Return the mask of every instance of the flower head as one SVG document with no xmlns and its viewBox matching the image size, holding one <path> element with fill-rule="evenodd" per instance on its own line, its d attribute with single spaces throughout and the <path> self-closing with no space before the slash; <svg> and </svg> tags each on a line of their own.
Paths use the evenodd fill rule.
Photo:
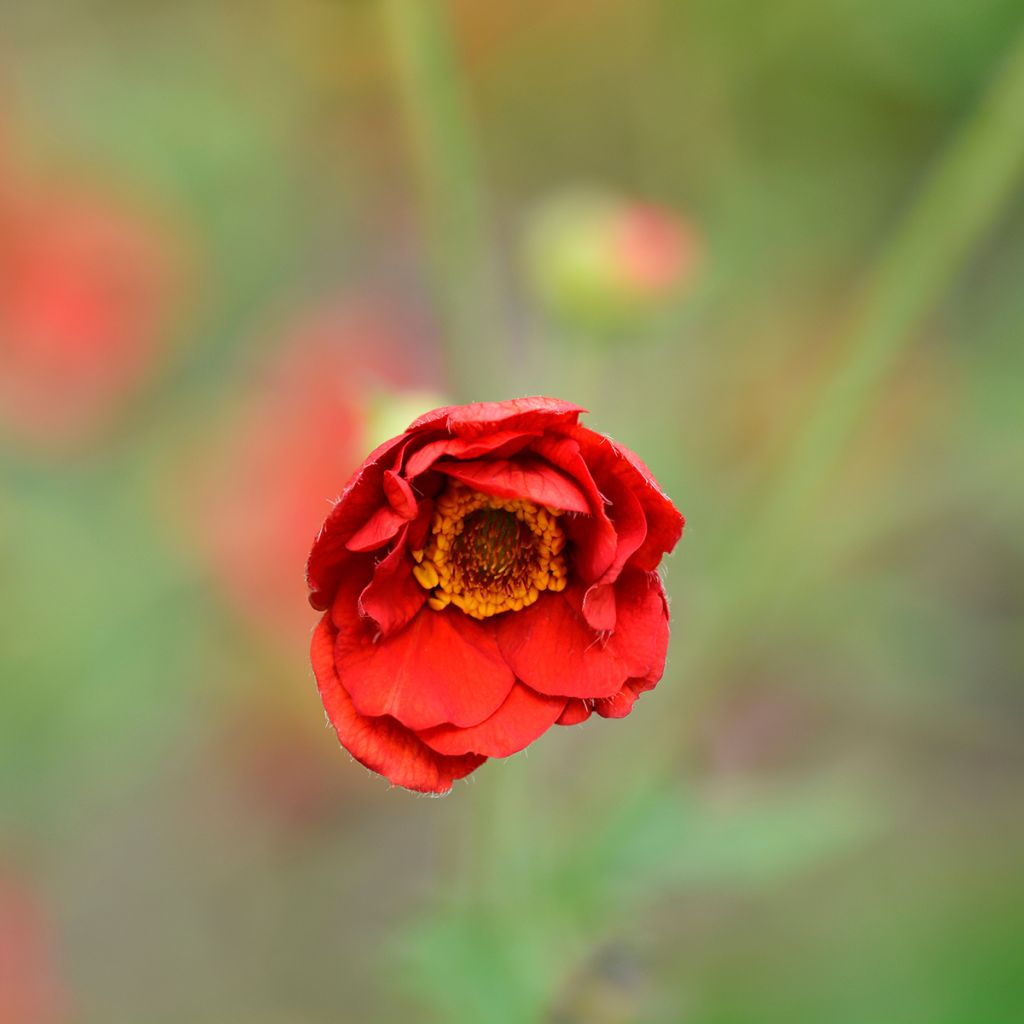
<svg viewBox="0 0 1024 1024">
<path fill-rule="evenodd" d="M 306 567 L 312 606 L 324 613 L 312 639 L 312 662 L 326 711 L 343 745 L 363 764 L 409 790 L 441 793 L 490 757 L 506 757 L 527 746 L 554 724 L 575 725 L 592 714 L 623 718 L 641 693 L 654 687 L 663 672 L 668 636 L 668 611 L 657 567 L 679 538 L 685 521 L 635 454 L 577 423 L 582 409 L 565 401 L 537 397 L 438 409 L 416 419 L 404 433 L 380 446 L 353 476 L 319 532 Z"/>
</svg>

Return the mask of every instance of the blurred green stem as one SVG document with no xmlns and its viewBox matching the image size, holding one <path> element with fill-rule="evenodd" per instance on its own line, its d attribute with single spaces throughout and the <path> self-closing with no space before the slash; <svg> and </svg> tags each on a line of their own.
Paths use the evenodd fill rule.
<svg viewBox="0 0 1024 1024">
<path fill-rule="evenodd" d="M 463 82 L 444 3 L 440 0 L 385 0 L 402 92 L 412 138 L 423 209 L 423 231 L 428 243 L 436 296 L 441 312 L 448 377 L 456 401 L 505 396 L 494 393 L 481 394 L 501 381 L 498 371 L 500 348 L 495 342 L 500 323 L 492 255 L 487 240 L 484 190 Z"/>
<path fill-rule="evenodd" d="M 973 115 L 949 143 L 870 275 L 841 345 L 837 365 L 821 389 L 803 426 L 761 499 L 752 501 L 722 532 L 723 549 L 716 593 L 703 595 L 686 626 L 688 636 L 673 664 L 673 673 L 686 682 L 674 694 L 679 714 L 664 714 L 636 752 L 638 776 L 657 786 L 673 775 L 687 722 L 691 728 L 706 720 L 700 710 L 713 697 L 723 666 L 736 647 L 729 637 L 747 631 L 762 614 L 769 614 L 792 580 L 800 578 L 794 563 L 802 536 L 809 533 L 820 494 L 838 468 L 850 442 L 885 385 L 887 377 L 955 275 L 1005 207 L 1024 168 L 1024 133 L 1019 129 L 1024 102 L 1024 38 L 1022 34 L 994 76 Z"/>
<path fill-rule="evenodd" d="M 957 272 L 1004 208 L 1024 167 L 1024 131 L 1020 130 L 1024 101 L 1024 39 L 1022 35 L 999 68 L 974 113 L 951 142 L 920 191 L 919 196 L 889 242 L 867 282 L 833 374 L 825 384 L 756 516 L 731 535 L 735 540 L 730 549 L 731 582 L 740 574 L 745 582 L 740 589 L 746 600 L 761 598 L 776 572 L 782 571 L 824 485 L 840 463 L 846 448 L 883 388 L 888 375 Z"/>
</svg>

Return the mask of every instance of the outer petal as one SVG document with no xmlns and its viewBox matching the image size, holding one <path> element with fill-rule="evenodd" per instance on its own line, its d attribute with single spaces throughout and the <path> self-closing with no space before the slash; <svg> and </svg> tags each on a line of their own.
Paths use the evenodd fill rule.
<svg viewBox="0 0 1024 1024">
<path fill-rule="evenodd" d="M 476 461 L 438 462 L 433 467 L 438 471 L 459 481 L 480 492 L 506 499 L 527 499 L 537 504 L 587 514 L 590 508 L 587 498 L 573 481 L 539 458 L 522 457 L 513 460 L 487 459 Z"/>
<path fill-rule="evenodd" d="M 534 452 L 564 472 L 575 481 L 587 497 L 590 515 L 566 518 L 564 525 L 576 547 L 575 570 L 587 584 L 596 581 L 608 568 L 614 559 L 617 542 L 614 527 L 606 512 L 604 496 L 600 493 L 582 456 L 579 445 L 571 438 L 549 435 L 539 439 L 530 447 Z"/>
<path fill-rule="evenodd" d="M 579 724 L 590 718 L 593 708 L 593 702 L 585 699 L 571 698 L 567 702 L 564 710 L 557 720 L 556 725 L 571 726 Z"/>
<path fill-rule="evenodd" d="M 440 753 L 451 755 L 475 753 L 492 757 L 505 757 L 522 750 L 545 732 L 558 719 L 566 704 L 565 698 L 542 695 L 517 682 L 504 702 L 495 713 L 478 725 L 463 730 L 447 724 L 418 733 L 422 740 Z"/>
<path fill-rule="evenodd" d="M 616 608 L 613 585 L 631 557 L 643 543 L 647 533 L 647 524 L 643 509 L 633 491 L 616 480 L 608 480 L 603 488 L 611 501 L 611 515 L 616 535 L 616 548 L 613 560 L 597 582 L 588 588 L 583 600 L 583 614 L 594 630 L 612 631 L 616 625 Z"/>
<path fill-rule="evenodd" d="M 453 781 L 472 773 L 486 758 L 476 755 L 444 756 L 426 746 L 415 734 L 389 718 L 371 718 L 359 714 L 338 679 L 334 659 L 335 635 L 329 616 L 325 613 L 314 633 L 311 648 L 312 663 L 324 707 L 342 745 L 362 764 L 388 778 L 392 783 L 418 792 L 445 793 L 451 789 Z"/>
<path fill-rule="evenodd" d="M 658 680 L 644 679 L 631 679 L 626 681 L 622 689 L 610 698 L 600 699 L 595 702 L 594 709 L 600 716 L 607 718 L 624 718 L 632 711 L 636 701 L 642 693 L 654 688 Z"/>
<path fill-rule="evenodd" d="M 389 462 L 400 456 L 409 438 L 401 436 L 386 442 L 374 451 L 352 477 L 320 529 L 311 551 L 307 565 L 307 578 L 311 591 L 309 599 L 314 609 L 325 610 L 330 607 L 336 587 L 352 557 L 346 545 L 356 531 L 385 503 L 382 493 L 383 474 Z"/>
<path fill-rule="evenodd" d="M 612 697 L 628 678 L 648 675 L 664 662 L 668 633 L 667 610 L 661 585 L 657 575 L 632 572 L 621 578 L 616 588 L 618 612 L 617 628 L 610 636 L 591 630 L 580 612 L 581 588 L 571 587 L 561 594 L 548 594 L 525 610 L 498 616 L 495 627 L 500 650 L 518 678 L 543 694 L 588 698 Z"/>
<path fill-rule="evenodd" d="M 411 424 L 407 431 L 415 431 L 430 427 L 441 426 L 456 437 L 475 438 L 498 429 L 520 431 L 543 430 L 575 423 L 580 413 L 585 411 L 582 407 L 557 399 L 536 396 L 499 402 L 485 402 L 442 408 L 426 413 Z"/>
<path fill-rule="evenodd" d="M 610 481 L 618 480 L 635 495 L 643 509 L 647 524 L 646 536 L 629 563 L 643 570 L 654 570 L 664 554 L 671 551 L 680 538 L 685 522 L 684 518 L 661 488 L 648 468 L 636 454 L 606 437 L 578 424 L 574 424 L 568 430 L 569 435 L 579 443 L 583 457 L 602 491 L 610 488 Z"/>
<path fill-rule="evenodd" d="M 401 630 L 376 641 L 374 626 L 357 613 L 355 596 L 362 581 L 347 581 L 340 587 L 331 614 L 338 631 L 335 654 L 338 673 L 359 714 L 371 716 L 390 715 L 410 729 L 421 730 L 448 723 L 461 727 L 476 725 L 494 713 L 508 695 L 515 680 L 487 628 L 454 608 L 439 612 L 425 607 Z"/>
</svg>

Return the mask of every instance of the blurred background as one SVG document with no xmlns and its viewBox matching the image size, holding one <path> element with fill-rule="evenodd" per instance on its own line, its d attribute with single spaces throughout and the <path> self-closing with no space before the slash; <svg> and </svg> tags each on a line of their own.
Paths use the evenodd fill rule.
<svg viewBox="0 0 1024 1024">
<path fill-rule="evenodd" d="M 1024 701 L 1024 474 L 1019 414 L 1024 363 L 1024 13 L 1018 0 L 724 0 L 237 0 L 130 3 L 125 0 L 0 1 L 0 1023 L 5 1024 L 376 1024 L 380 1022 L 639 1024 L 982 1024 L 1024 1021 Z M 554 729 L 524 754 L 486 766 L 442 801 L 397 791 L 350 760 L 324 723 L 306 653 L 316 616 L 305 602 L 304 556 L 330 501 L 369 449 L 439 403 L 550 394 L 588 406 L 587 423 L 640 452 L 689 520 L 667 573 L 674 623 L 667 676 L 627 719 Z"/>
</svg>

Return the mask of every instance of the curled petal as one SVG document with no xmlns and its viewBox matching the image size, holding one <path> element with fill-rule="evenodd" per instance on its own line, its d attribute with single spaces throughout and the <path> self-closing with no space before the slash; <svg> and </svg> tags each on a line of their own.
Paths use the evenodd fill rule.
<svg viewBox="0 0 1024 1024">
<path fill-rule="evenodd" d="M 471 439 L 456 437 L 447 437 L 428 442 L 410 454 L 405 462 L 404 472 L 407 479 L 413 479 L 432 467 L 437 460 L 444 457 L 460 459 L 471 459 L 490 454 L 496 457 L 507 457 L 525 448 L 540 433 L 536 431 L 515 431 L 501 430 L 479 438 Z"/>
<path fill-rule="evenodd" d="M 660 487 L 649 469 L 635 453 L 606 437 L 575 423 L 568 430 L 569 434 L 580 446 L 582 454 L 602 491 L 611 488 L 611 480 L 617 480 L 636 496 L 643 510 L 647 525 L 646 534 L 642 543 L 630 559 L 630 564 L 646 571 L 656 569 L 663 554 L 671 551 L 680 538 L 685 522 L 684 518 Z"/>
<path fill-rule="evenodd" d="M 373 718 L 359 714 L 339 680 L 334 661 L 335 633 L 329 615 L 324 615 L 314 633 L 311 648 L 312 663 L 324 707 L 342 745 L 366 767 L 387 777 L 392 783 L 415 791 L 438 794 L 448 792 L 454 781 L 474 771 L 486 758 L 477 755 L 445 756 L 427 746 L 412 732 L 390 718 Z"/>
<path fill-rule="evenodd" d="M 593 709 L 593 702 L 579 698 L 570 698 L 566 703 L 564 710 L 556 721 L 557 725 L 570 726 L 577 725 L 589 719 Z"/>
<path fill-rule="evenodd" d="M 590 511 L 587 498 L 573 481 L 541 459 L 525 457 L 512 460 L 498 459 L 437 463 L 434 469 L 457 480 L 482 493 L 508 499 L 526 499 L 538 505 L 584 513 Z"/>
<path fill-rule="evenodd" d="M 383 474 L 389 463 L 400 457 L 409 439 L 403 435 L 386 442 L 374 451 L 352 477 L 320 529 L 311 551 L 307 565 L 307 579 L 310 589 L 309 603 L 317 610 L 325 610 L 330 607 L 339 581 L 352 557 L 346 545 L 351 538 L 367 521 L 380 506 Z"/>
<path fill-rule="evenodd" d="M 419 733 L 420 738 L 437 752 L 449 755 L 474 753 L 492 757 L 505 757 L 522 750 L 550 728 L 559 717 L 566 704 L 565 698 L 542 695 L 517 682 L 502 705 L 488 718 L 478 725 L 463 730 L 447 724 Z"/>
<path fill-rule="evenodd" d="M 613 631 L 616 625 L 616 607 L 614 587 L 612 583 L 596 583 L 589 588 L 584 595 L 582 603 L 582 610 L 584 617 L 591 628 L 600 632 L 608 632 Z"/>
<path fill-rule="evenodd" d="M 405 544 L 406 531 L 399 534 L 390 553 L 375 566 L 372 579 L 362 591 L 358 599 L 358 611 L 362 616 L 371 618 L 376 624 L 382 637 L 386 637 L 401 629 L 421 610 L 427 599 L 427 593 L 416 581 L 412 573 L 414 563 Z"/>
<path fill-rule="evenodd" d="M 391 541 L 407 521 L 406 517 L 397 513 L 390 505 L 386 504 L 377 508 L 362 527 L 355 532 L 345 544 L 346 549 L 352 552 L 366 552 L 376 550 Z"/>
<path fill-rule="evenodd" d="M 576 548 L 575 567 L 578 574 L 587 584 L 596 581 L 614 561 L 617 542 L 615 531 L 605 509 L 605 498 L 599 491 L 576 442 L 570 438 L 549 435 L 539 439 L 531 446 L 532 450 L 574 480 L 586 496 L 589 508 L 589 515 L 566 518 L 565 527 Z"/>
<path fill-rule="evenodd" d="M 404 519 L 409 520 L 416 518 L 418 508 L 416 497 L 409 483 L 392 470 L 385 470 L 383 477 L 383 490 L 390 506 L 396 513 Z"/>
<path fill-rule="evenodd" d="M 657 680 L 645 679 L 629 679 L 624 685 L 620 691 L 611 697 L 597 700 L 593 709 L 601 716 L 607 718 L 624 718 L 631 712 L 636 701 L 642 693 L 652 689 L 656 686 Z"/>
</svg>

